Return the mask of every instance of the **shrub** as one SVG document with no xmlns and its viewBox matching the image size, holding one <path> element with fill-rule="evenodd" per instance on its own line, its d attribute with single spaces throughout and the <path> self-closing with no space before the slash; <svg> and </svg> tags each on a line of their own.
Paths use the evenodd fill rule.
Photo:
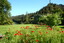
<svg viewBox="0 0 64 43">
<path fill-rule="evenodd" d="M 38 19 L 40 20 L 38 21 L 41 21 L 46 24 L 50 26 L 54 26 L 55 24 L 55 26 L 61 24 L 61 21 L 62 19 L 59 13 L 54 13 L 56 14 L 50 14 L 44 15 Z"/>
</svg>

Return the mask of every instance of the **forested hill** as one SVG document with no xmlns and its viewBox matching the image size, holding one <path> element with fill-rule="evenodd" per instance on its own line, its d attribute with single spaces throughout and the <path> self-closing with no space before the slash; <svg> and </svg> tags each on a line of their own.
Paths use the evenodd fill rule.
<svg viewBox="0 0 64 43">
<path fill-rule="evenodd" d="M 35 12 L 41 14 L 45 13 L 43 14 L 49 13 L 53 13 L 60 12 L 64 11 L 64 5 L 60 4 L 59 5 L 57 4 L 49 3 L 48 5 L 42 8 L 37 12 Z"/>
<path fill-rule="evenodd" d="M 50 14 L 51 12 L 51 14 L 56 13 L 61 13 L 63 18 L 64 16 L 64 12 L 63 14 L 64 10 L 64 5 L 60 4 L 59 5 L 57 4 L 49 3 L 48 5 L 42 8 L 38 11 L 37 11 L 34 13 L 30 13 L 25 15 L 23 14 L 24 15 L 13 16 L 12 19 L 15 23 L 20 23 L 18 24 L 23 23 L 37 23 L 38 22 L 38 18 L 42 15 L 46 14 Z"/>
</svg>

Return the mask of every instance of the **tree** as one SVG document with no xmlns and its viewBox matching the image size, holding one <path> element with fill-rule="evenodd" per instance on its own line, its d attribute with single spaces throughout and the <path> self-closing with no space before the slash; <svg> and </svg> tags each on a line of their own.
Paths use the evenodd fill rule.
<svg viewBox="0 0 64 43">
<path fill-rule="evenodd" d="M 7 1 L 9 0 L 0 0 L 0 23 L 1 25 L 6 24 L 12 24 L 12 22 L 10 18 L 10 14 L 11 6 L 9 2 Z"/>
<path fill-rule="evenodd" d="M 26 11 L 26 23 L 29 23 L 28 14 Z"/>
<path fill-rule="evenodd" d="M 48 25 L 52 27 L 52 26 L 56 26 L 62 23 L 61 22 L 62 19 L 59 13 L 54 13 L 56 14 L 51 14 L 43 15 L 43 16 L 39 18 L 39 20 Z"/>
</svg>

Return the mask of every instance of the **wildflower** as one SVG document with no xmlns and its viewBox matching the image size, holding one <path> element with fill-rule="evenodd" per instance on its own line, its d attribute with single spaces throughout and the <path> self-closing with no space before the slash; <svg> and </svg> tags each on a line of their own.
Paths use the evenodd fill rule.
<svg viewBox="0 0 64 43">
<path fill-rule="evenodd" d="M 24 28 L 22 27 L 21 27 L 19 28 Z"/>
<path fill-rule="evenodd" d="M 40 31 L 38 31 L 41 36 L 42 34 L 42 32 Z"/>
<path fill-rule="evenodd" d="M 24 35 L 21 33 L 19 34 L 17 35 Z"/>
<path fill-rule="evenodd" d="M 32 31 L 30 32 L 35 32 L 33 31 Z"/>
<path fill-rule="evenodd" d="M 49 30 L 47 29 L 51 30 L 53 29 L 49 27 L 49 28 L 46 29 Z"/>
<path fill-rule="evenodd" d="M 64 32 L 64 31 L 62 31 L 60 32 Z"/>
<path fill-rule="evenodd" d="M 46 33 L 48 33 L 47 31 Z"/>
<path fill-rule="evenodd" d="M 21 33 L 19 30 L 18 33 Z"/>
<path fill-rule="evenodd" d="M 41 31 L 37 31 L 40 33 L 41 33 Z"/>
<path fill-rule="evenodd" d="M 60 30 L 62 30 L 61 28 Z"/>
<path fill-rule="evenodd" d="M 14 36 L 19 35 L 24 35 L 21 33 L 18 33 L 14 34 Z"/>
<path fill-rule="evenodd" d="M 53 30 L 51 29 L 50 29 L 48 30 Z"/>
<path fill-rule="evenodd" d="M 49 27 L 51 26 L 47 26 L 45 27 Z"/>
<path fill-rule="evenodd" d="M 19 34 L 17 33 L 15 34 L 13 35 L 15 36 Z"/>
<path fill-rule="evenodd" d="M 35 28 L 38 28 L 40 26 L 35 26 Z"/>
<path fill-rule="evenodd" d="M 39 34 L 42 35 L 42 33 Z"/>
<path fill-rule="evenodd" d="M 60 33 L 64 33 L 64 31 L 59 31 Z"/>
<path fill-rule="evenodd" d="M 42 25 L 47 25 L 45 24 L 44 24 Z"/>
<path fill-rule="evenodd" d="M 36 40 L 36 42 L 39 42 L 39 40 Z"/>
<path fill-rule="evenodd" d="M 27 26 L 23 29 L 28 29 L 30 27 L 28 26 Z"/>
<path fill-rule="evenodd" d="M 30 27 L 28 26 L 27 26 L 25 27 Z"/>
<path fill-rule="evenodd" d="M 28 27 L 24 28 L 27 29 L 28 29 Z"/>
</svg>

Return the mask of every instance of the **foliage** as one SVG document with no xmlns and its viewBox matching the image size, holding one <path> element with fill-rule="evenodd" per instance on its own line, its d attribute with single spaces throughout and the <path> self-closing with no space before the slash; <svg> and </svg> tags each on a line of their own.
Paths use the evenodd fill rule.
<svg viewBox="0 0 64 43">
<path fill-rule="evenodd" d="M 38 11 L 37 13 L 42 14 L 53 13 L 58 13 L 58 12 L 62 13 L 64 8 L 63 9 L 64 5 L 59 5 L 51 3 L 49 3 L 49 4 Z"/>
<path fill-rule="evenodd" d="M 59 5 L 57 4 L 49 3 L 48 5 L 42 8 L 38 11 L 37 11 L 34 13 L 29 13 L 26 15 L 20 15 L 11 17 L 14 22 L 18 24 L 25 23 L 26 23 L 27 19 L 28 18 L 28 22 L 33 24 L 37 24 L 39 21 L 39 17 L 43 15 L 51 14 L 60 13 L 63 19 L 64 17 L 64 13 L 62 12 L 64 12 L 63 8 L 64 10 L 64 5 L 60 4 Z M 64 19 L 60 22 L 62 22 L 63 25 L 64 23 Z M 28 17 L 27 16 L 28 14 Z M 26 19 L 26 17 L 27 17 L 27 18 Z M 45 22 L 46 22 L 46 21 L 45 20 Z"/>
<path fill-rule="evenodd" d="M 52 26 L 56 25 L 54 26 L 61 24 L 61 22 L 62 18 L 61 18 L 60 14 L 56 13 L 54 14 L 50 14 L 44 15 L 38 19 L 40 20 L 38 21 L 41 21 L 46 24 Z"/>
<path fill-rule="evenodd" d="M 0 25 L 7 24 L 12 24 L 12 21 L 11 23 L 12 19 L 11 21 L 9 17 L 10 17 L 10 12 L 11 8 L 10 3 L 6 0 L 0 0 Z"/>
</svg>

